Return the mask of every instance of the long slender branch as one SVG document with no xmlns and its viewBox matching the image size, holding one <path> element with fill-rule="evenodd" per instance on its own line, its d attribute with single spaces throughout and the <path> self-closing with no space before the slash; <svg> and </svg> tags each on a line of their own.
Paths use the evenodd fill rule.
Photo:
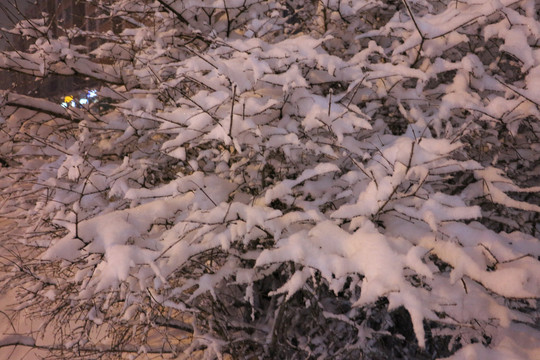
<svg viewBox="0 0 540 360">
<path fill-rule="evenodd" d="M 10 335 L 0 339 L 0 348 L 12 346 L 23 346 L 35 349 L 50 351 L 69 351 L 71 350 L 62 345 L 45 345 L 37 344 L 35 339 L 29 336 L 17 335 Z M 74 347 L 72 351 L 88 353 L 140 353 L 140 346 L 134 345 L 121 348 L 106 347 L 88 346 Z M 176 353 L 175 349 L 153 348 L 147 348 L 144 353 L 155 354 L 169 354 Z"/>
<path fill-rule="evenodd" d="M 420 29 L 419 25 L 416 20 L 408 3 L 407 0 L 402 0 L 413 22 L 415 27 L 419 34 L 421 38 L 421 40 L 416 58 L 412 65 L 412 68 L 419 61 L 422 49 L 426 38 L 423 33 Z"/>
<path fill-rule="evenodd" d="M 176 10 L 169 4 L 167 3 L 163 0 L 158 0 L 158 2 L 168 10 L 174 14 L 181 22 L 187 25 L 190 23 Z"/>
<path fill-rule="evenodd" d="M 230 121 L 228 136 L 232 138 L 233 122 L 234 110 L 234 106 L 236 94 L 236 85 L 234 85 L 233 88 L 232 102 L 231 106 Z"/>
<path fill-rule="evenodd" d="M 503 86 L 512 91 L 518 95 L 522 97 L 535 105 L 539 108 L 540 108 L 540 103 L 534 100 L 528 96 L 524 94 L 519 91 L 514 87 L 510 85 L 505 83 L 495 76 L 494 79 Z"/>
</svg>

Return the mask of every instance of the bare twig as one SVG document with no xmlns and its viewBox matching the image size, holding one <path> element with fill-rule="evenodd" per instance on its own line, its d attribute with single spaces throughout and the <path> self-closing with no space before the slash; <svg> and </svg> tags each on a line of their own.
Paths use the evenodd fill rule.
<svg viewBox="0 0 540 360">
<path fill-rule="evenodd" d="M 408 3 L 407 0 L 402 0 L 413 22 L 415 27 L 419 34 L 421 38 L 421 40 L 416 58 L 411 66 L 414 67 L 417 63 L 419 61 L 420 57 L 423 47 L 424 41 L 425 43 L 426 38 L 420 29 L 419 25 L 416 20 Z"/>
<path fill-rule="evenodd" d="M 163 0 L 158 0 L 158 2 L 168 10 L 174 14 L 181 22 L 187 25 L 189 25 L 189 22 L 177 11 L 169 4 L 167 3 Z"/>
<path fill-rule="evenodd" d="M 234 106 L 236 94 L 236 90 L 237 88 L 235 84 L 233 87 L 232 103 L 231 106 L 230 119 L 230 123 L 228 135 L 232 139 L 233 120 L 234 114 Z"/>
</svg>

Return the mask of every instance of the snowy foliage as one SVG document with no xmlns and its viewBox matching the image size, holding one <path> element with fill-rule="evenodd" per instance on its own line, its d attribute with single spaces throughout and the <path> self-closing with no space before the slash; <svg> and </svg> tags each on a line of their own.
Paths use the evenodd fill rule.
<svg viewBox="0 0 540 360">
<path fill-rule="evenodd" d="M 120 18 L 122 30 L 97 33 L 72 27 L 52 35 L 49 17 L 22 21 L 8 32 L 32 40 L 28 50 L 0 52 L 0 68 L 41 77 L 74 76 L 93 78 L 109 107 L 63 108 L 54 100 L 1 91 L 0 146 L 1 216 L 19 224 L 2 235 L 2 247 L 12 253 L 5 262 L 5 287 L 20 289 L 19 309 L 45 317 L 41 332 L 55 334 L 49 349 L 67 358 L 170 356 L 178 359 L 196 354 L 210 358 L 355 358 L 434 358 L 450 356 L 503 356 L 508 349 L 529 358 L 537 357 L 539 280 L 540 144 L 540 8 L 535 0 L 277 1 L 86 0 L 95 5 L 91 18 Z M 101 45 L 91 50 L 76 39 L 96 39 Z"/>
</svg>

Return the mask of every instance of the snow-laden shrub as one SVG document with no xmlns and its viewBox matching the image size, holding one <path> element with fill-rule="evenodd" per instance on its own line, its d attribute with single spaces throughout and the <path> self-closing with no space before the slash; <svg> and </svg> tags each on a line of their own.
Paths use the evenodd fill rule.
<svg viewBox="0 0 540 360">
<path fill-rule="evenodd" d="M 435 358 L 458 354 L 504 353 L 505 349 L 535 357 L 524 340 L 538 336 L 539 260 L 539 137 L 540 23 L 536 1 L 275 1 L 119 1 L 95 2 L 93 18 L 117 17 L 122 23 L 121 31 L 101 33 L 66 28 L 58 38 L 51 35 L 50 19 L 22 21 L 10 32 L 35 39 L 28 51 L 3 51 L 0 67 L 37 76 L 81 76 L 96 79 L 102 106 L 65 109 L 53 102 L 2 91 L 2 211 L 20 224 L 7 234 L 2 246 L 10 249 L 5 287 L 18 287 L 21 309 L 46 319 L 40 330 L 54 337 L 46 347 L 63 357 L 189 356 L 248 358 Z M 101 46 L 89 50 L 76 39 L 82 36 L 100 41 Z"/>
</svg>

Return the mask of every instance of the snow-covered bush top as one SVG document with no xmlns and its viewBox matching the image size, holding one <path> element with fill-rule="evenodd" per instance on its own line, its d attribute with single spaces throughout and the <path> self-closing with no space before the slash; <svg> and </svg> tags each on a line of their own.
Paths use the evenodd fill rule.
<svg viewBox="0 0 540 360">
<path fill-rule="evenodd" d="M 88 19 L 118 17 L 124 26 L 120 31 L 97 32 L 60 28 L 61 36 L 52 36 L 51 17 L 22 21 L 8 32 L 34 39 L 27 51 L 2 51 L 0 68 L 43 77 L 59 75 L 93 77 L 109 107 L 63 108 L 51 101 L 2 91 L 0 127 L 3 187 L 1 211 L 17 213 L 25 235 L 10 236 L 23 256 L 8 275 L 30 292 L 21 292 L 22 309 L 50 308 L 47 326 L 63 328 L 49 349 L 78 352 L 83 356 L 156 353 L 187 356 L 199 351 L 209 358 L 231 354 L 235 357 L 336 358 L 395 356 L 426 358 L 451 355 L 465 345 L 464 352 L 483 354 L 483 347 L 468 344 L 479 342 L 496 348 L 519 323 L 532 326 L 523 334 L 533 333 L 540 289 L 539 192 L 540 21 L 535 0 L 393 1 L 171 1 L 87 1 L 94 11 Z M 101 41 L 95 50 L 81 44 L 79 37 Z"/>
</svg>

